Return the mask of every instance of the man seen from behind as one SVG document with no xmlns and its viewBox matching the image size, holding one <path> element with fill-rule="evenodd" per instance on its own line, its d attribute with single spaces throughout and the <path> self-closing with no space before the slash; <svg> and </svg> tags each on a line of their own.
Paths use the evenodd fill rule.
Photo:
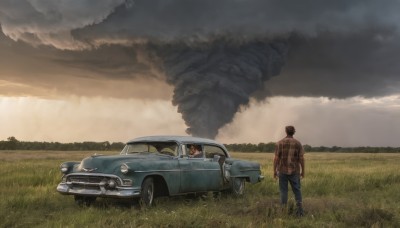
<svg viewBox="0 0 400 228">
<path fill-rule="evenodd" d="M 281 203 L 284 207 L 287 203 L 288 199 L 288 184 L 290 184 L 295 197 L 297 209 L 296 214 L 298 216 L 303 216 L 304 214 L 302 204 L 302 195 L 301 190 L 300 177 L 304 178 L 305 173 L 304 160 L 304 151 L 301 143 L 297 140 L 292 137 L 295 133 L 295 128 L 292 126 L 286 126 L 285 130 L 287 135 L 286 137 L 281 140 L 276 144 L 274 161 L 273 166 L 273 174 L 274 178 L 279 178 L 279 184 Z"/>
</svg>

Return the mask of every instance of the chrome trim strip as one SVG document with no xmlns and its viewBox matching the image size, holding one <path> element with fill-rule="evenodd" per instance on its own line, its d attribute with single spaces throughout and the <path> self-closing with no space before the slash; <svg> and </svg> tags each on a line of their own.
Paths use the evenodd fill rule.
<svg viewBox="0 0 400 228">
<path fill-rule="evenodd" d="M 110 174 L 96 173 L 88 173 L 78 172 L 74 172 L 76 173 L 71 173 L 66 175 L 66 177 L 71 176 L 92 176 L 109 177 L 121 179 L 119 176 Z"/>
<path fill-rule="evenodd" d="M 240 171 L 260 171 L 260 169 L 240 169 Z"/>
<path fill-rule="evenodd" d="M 86 172 L 92 172 L 98 169 L 99 168 L 84 168 L 82 169 Z"/>
<path fill-rule="evenodd" d="M 195 171 L 220 171 L 220 169 L 184 169 L 180 170 L 180 169 L 178 170 L 156 170 L 140 171 L 135 171 L 133 172 L 140 173 L 157 172 L 180 172 L 184 171 L 182 172 Z"/>
<path fill-rule="evenodd" d="M 133 171 L 136 173 L 140 173 L 155 172 L 179 172 L 182 170 L 155 170 L 141 171 L 135 171 L 137 170 Z"/>
<path fill-rule="evenodd" d="M 110 174 L 96 173 L 83 173 L 79 172 L 77 173 L 73 173 L 65 175 L 65 178 L 68 179 L 68 177 L 81 176 L 101 177 L 106 177 L 111 178 L 118 179 L 121 184 L 121 186 L 126 186 L 128 185 L 123 185 L 124 182 L 123 181 L 119 176 Z M 74 182 L 72 183 L 81 184 L 90 185 L 94 183 L 80 182 Z M 97 185 L 99 184 L 95 183 L 93 184 Z"/>
<path fill-rule="evenodd" d="M 196 169 L 188 170 L 190 169 L 186 169 L 181 171 L 219 171 L 220 173 L 220 169 Z"/>
</svg>

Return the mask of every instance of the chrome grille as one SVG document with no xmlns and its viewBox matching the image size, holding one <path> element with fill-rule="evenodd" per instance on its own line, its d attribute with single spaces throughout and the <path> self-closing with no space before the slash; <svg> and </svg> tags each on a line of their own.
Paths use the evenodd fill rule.
<svg viewBox="0 0 400 228">
<path fill-rule="evenodd" d="M 88 183 L 95 183 L 99 184 L 102 180 L 107 180 L 111 178 L 96 176 L 71 176 L 67 178 L 67 181 L 70 182 Z"/>
<path fill-rule="evenodd" d="M 94 174 L 87 175 L 71 174 L 66 177 L 66 182 L 70 184 L 72 188 L 96 189 L 100 189 L 100 186 L 104 186 L 107 188 L 108 184 L 107 184 L 109 180 L 113 180 L 116 182 L 117 186 L 121 186 L 122 185 L 121 180 L 117 176 L 107 175 L 92 175 Z"/>
</svg>

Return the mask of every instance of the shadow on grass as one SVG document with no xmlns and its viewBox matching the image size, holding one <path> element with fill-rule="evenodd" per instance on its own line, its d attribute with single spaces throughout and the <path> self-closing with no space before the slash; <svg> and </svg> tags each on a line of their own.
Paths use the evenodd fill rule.
<svg viewBox="0 0 400 228">
<path fill-rule="evenodd" d="M 188 206 L 197 204 L 200 201 L 217 200 L 221 200 L 226 197 L 215 197 L 209 194 L 189 194 L 187 195 L 178 196 L 164 197 L 158 197 L 154 199 L 154 208 L 159 206 L 166 207 L 174 207 L 178 204 L 184 204 Z M 145 208 L 141 208 L 138 202 L 138 199 L 128 199 L 106 198 L 97 198 L 95 202 L 94 202 L 89 206 L 80 206 L 76 205 L 76 207 L 80 207 L 85 208 L 89 207 L 105 209 L 108 208 L 131 209 L 141 210 Z"/>
</svg>

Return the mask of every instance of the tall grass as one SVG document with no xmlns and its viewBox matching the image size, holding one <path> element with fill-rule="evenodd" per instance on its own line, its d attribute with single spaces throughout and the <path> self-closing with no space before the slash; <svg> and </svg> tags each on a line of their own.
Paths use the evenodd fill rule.
<svg viewBox="0 0 400 228">
<path fill-rule="evenodd" d="M 156 200 L 156 206 L 149 209 L 139 209 L 128 202 L 109 199 L 98 199 L 93 206 L 81 208 L 75 205 L 73 197 L 60 195 L 55 189 L 60 179 L 59 164 L 67 160 L 79 160 L 93 152 L 2 151 L 0 155 L 0 227 L 400 227 L 400 175 L 397 170 L 400 163 L 400 154 L 358 154 L 312 153 L 306 154 L 306 176 L 302 181 L 302 187 L 305 211 L 305 217 L 299 219 L 292 214 L 295 208 L 293 196 L 290 192 L 289 204 L 287 208 L 280 208 L 278 184 L 272 177 L 272 154 L 248 153 L 232 153 L 233 157 L 256 161 L 262 163 L 262 172 L 266 177 L 263 182 L 254 185 L 246 184 L 246 196 L 239 198 L 223 195 L 214 198 L 211 194 L 204 198 L 190 198 L 186 197 L 160 198 Z"/>
</svg>

